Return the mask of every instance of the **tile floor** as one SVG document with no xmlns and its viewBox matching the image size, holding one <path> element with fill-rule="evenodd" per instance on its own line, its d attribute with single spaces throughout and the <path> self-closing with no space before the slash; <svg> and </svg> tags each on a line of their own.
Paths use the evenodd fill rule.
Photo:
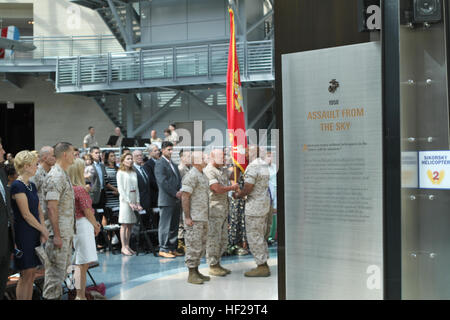
<svg viewBox="0 0 450 320">
<path fill-rule="evenodd" d="M 242 274 L 255 266 L 252 255 L 240 256 L 224 256 L 221 263 L 233 272 L 226 277 L 214 277 L 203 285 L 194 285 L 187 283 L 187 269 L 184 263 L 184 256 L 171 259 L 156 257 L 151 254 L 141 254 L 137 256 L 129 256 L 115 255 L 109 252 L 98 254 L 100 267 L 89 270 L 97 283 L 106 283 L 106 298 L 113 300 L 182 300 L 186 299 L 203 300 L 215 299 L 220 300 L 257 300 L 273 300 L 278 298 L 277 279 L 277 247 L 273 245 L 269 247 L 270 253 L 269 265 L 271 270 L 271 276 L 267 278 L 247 278 Z M 204 257 L 199 268 L 202 273 L 207 274 L 208 269 Z M 92 284 L 88 277 L 88 285 Z"/>
</svg>

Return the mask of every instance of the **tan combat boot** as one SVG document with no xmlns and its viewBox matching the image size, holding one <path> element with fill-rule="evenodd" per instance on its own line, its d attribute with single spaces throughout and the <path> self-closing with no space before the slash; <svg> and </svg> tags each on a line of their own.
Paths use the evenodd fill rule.
<svg viewBox="0 0 450 320">
<path fill-rule="evenodd" d="M 247 277 L 266 277 L 270 276 L 270 270 L 266 262 L 264 264 L 256 266 L 258 267 L 249 271 L 244 274 Z"/>
<path fill-rule="evenodd" d="M 197 284 L 203 284 L 203 280 L 202 279 L 196 271 L 196 268 L 189 268 L 189 270 L 188 283 Z"/>
<path fill-rule="evenodd" d="M 225 270 L 221 269 L 219 264 L 215 264 L 217 265 L 211 265 L 209 269 L 209 274 L 215 276 L 220 276 L 222 277 L 226 275 L 227 274 Z"/>
<path fill-rule="evenodd" d="M 208 276 L 206 276 L 199 272 L 198 267 L 195 268 L 196 272 L 200 278 L 204 281 L 210 281 L 210 277 Z"/>
<path fill-rule="evenodd" d="M 219 268 L 224 271 L 227 273 L 225 274 L 230 274 L 231 272 L 231 270 L 225 268 L 219 264 Z"/>
</svg>

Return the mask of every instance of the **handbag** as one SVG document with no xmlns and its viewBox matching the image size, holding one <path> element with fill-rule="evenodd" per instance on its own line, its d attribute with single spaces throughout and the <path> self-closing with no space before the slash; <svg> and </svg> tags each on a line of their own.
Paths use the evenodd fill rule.
<svg viewBox="0 0 450 320">
<path fill-rule="evenodd" d="M 106 287 L 104 283 L 100 283 L 100 284 L 90 286 L 86 288 L 86 296 L 88 293 L 96 300 L 106 300 L 105 294 L 106 292 Z"/>
</svg>

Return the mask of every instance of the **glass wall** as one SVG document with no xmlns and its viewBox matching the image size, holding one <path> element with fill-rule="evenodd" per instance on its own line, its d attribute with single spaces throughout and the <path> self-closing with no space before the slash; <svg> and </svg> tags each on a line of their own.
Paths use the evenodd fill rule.
<svg viewBox="0 0 450 320">
<path fill-rule="evenodd" d="M 401 1 L 400 12 L 401 24 L 399 33 L 400 43 L 400 78 L 402 177 L 402 299 L 450 299 L 450 275 L 448 271 L 450 263 L 450 167 L 447 53 L 447 28 L 444 17 L 448 9 L 449 0 L 423 1 Z"/>
</svg>

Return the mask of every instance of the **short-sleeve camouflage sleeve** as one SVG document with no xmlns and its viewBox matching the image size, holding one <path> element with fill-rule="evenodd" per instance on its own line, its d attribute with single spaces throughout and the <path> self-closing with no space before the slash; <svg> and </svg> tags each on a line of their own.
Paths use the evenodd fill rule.
<svg viewBox="0 0 450 320">
<path fill-rule="evenodd" d="M 85 144 L 88 144 L 89 142 L 89 134 L 85 136 L 83 140 L 84 145 Z"/>
<path fill-rule="evenodd" d="M 209 186 L 213 185 L 214 184 L 220 183 L 216 173 L 214 169 L 213 171 L 213 168 L 209 166 L 207 166 L 203 171 L 206 176 L 207 177 L 209 182 Z"/>
<path fill-rule="evenodd" d="M 185 176 L 182 181 L 182 186 L 181 190 L 182 192 L 186 192 L 192 194 L 193 191 L 197 183 L 195 175 L 194 175 L 190 172 L 188 172 Z"/>
<path fill-rule="evenodd" d="M 250 164 L 247 168 L 244 178 L 244 182 L 250 184 L 254 184 L 256 183 L 257 173 L 258 175 L 257 167 Z"/>
<path fill-rule="evenodd" d="M 59 201 L 65 185 L 65 181 L 62 176 L 56 175 L 57 176 L 49 175 L 45 178 L 44 187 L 45 200 L 49 201 L 50 200 L 57 200 Z"/>
</svg>

